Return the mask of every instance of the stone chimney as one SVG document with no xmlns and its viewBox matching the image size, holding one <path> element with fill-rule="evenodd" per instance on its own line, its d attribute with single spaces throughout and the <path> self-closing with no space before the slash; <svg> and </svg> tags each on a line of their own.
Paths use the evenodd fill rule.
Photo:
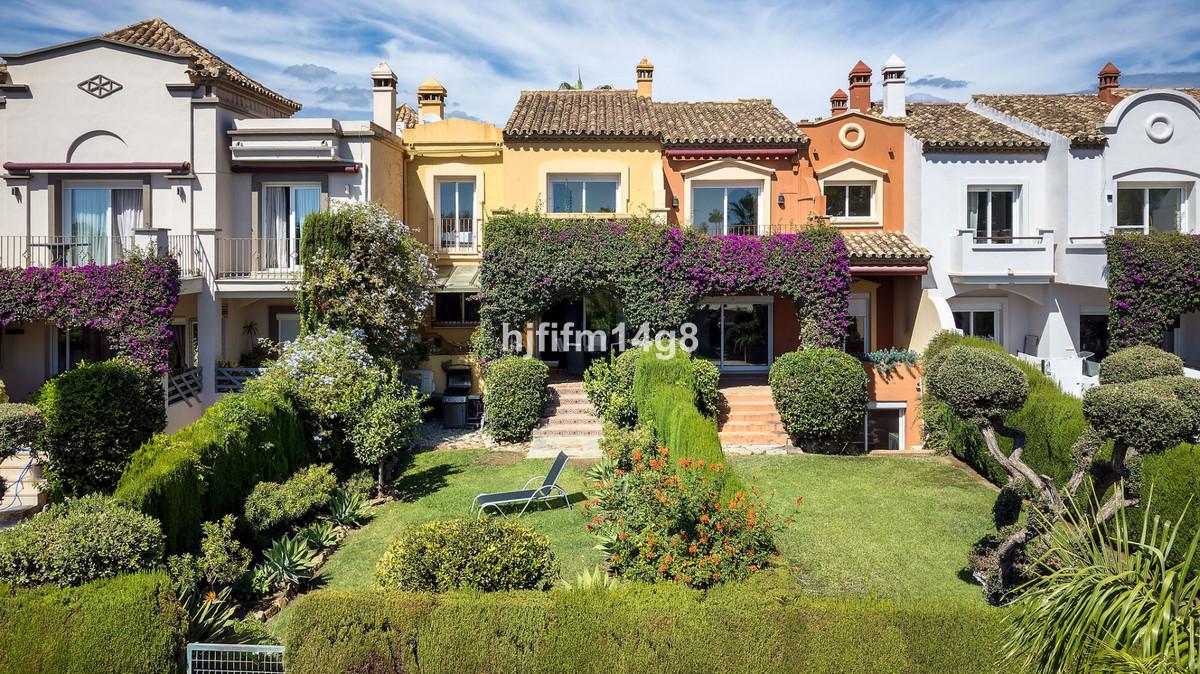
<svg viewBox="0 0 1200 674">
<path fill-rule="evenodd" d="M 1115 92 L 1119 85 L 1119 79 L 1120 71 L 1110 60 L 1098 73 L 1098 96 L 1102 101 L 1115 106 L 1123 98 Z"/>
<path fill-rule="evenodd" d="M 830 102 L 831 116 L 835 116 L 847 112 L 847 105 L 848 97 L 845 91 L 839 88 L 830 96 Z"/>
<path fill-rule="evenodd" d="M 386 62 L 381 62 L 371 73 L 373 84 L 373 107 L 372 122 L 394 133 L 396 132 L 396 90 L 397 78 Z"/>
<path fill-rule="evenodd" d="M 418 98 L 418 114 L 421 122 L 444 120 L 447 89 L 434 79 L 430 78 L 418 86 L 417 90 Z"/>
<path fill-rule="evenodd" d="M 884 93 L 883 97 L 884 101 L 883 114 L 888 117 L 904 117 L 906 113 L 906 90 L 905 64 L 897 55 L 892 54 L 882 68 L 883 87 Z"/>
<path fill-rule="evenodd" d="M 636 67 L 636 74 L 637 96 L 641 97 L 650 98 L 652 94 L 652 84 L 654 67 L 645 56 Z"/>
<path fill-rule="evenodd" d="M 871 104 L 871 76 L 872 72 L 869 66 L 860 60 L 849 73 L 849 109 L 861 112 L 868 112 Z"/>
</svg>

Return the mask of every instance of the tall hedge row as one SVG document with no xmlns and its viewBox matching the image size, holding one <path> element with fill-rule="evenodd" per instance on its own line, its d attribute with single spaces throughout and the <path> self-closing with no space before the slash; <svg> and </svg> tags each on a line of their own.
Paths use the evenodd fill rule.
<svg viewBox="0 0 1200 674">
<path fill-rule="evenodd" d="M 394 593 L 317 592 L 299 600 L 285 641 L 288 674 L 358 671 L 416 674 L 451 672 L 592 673 L 793 672 L 978 674 L 993 671 L 1004 611 L 975 604 L 932 602 L 904 604 L 864 599 L 815 600 L 790 593 L 779 595 L 736 584 L 704 593 L 673 585 L 629 584 L 610 590 L 431 595 Z"/>
<path fill-rule="evenodd" d="M 72 588 L 43 587 L 31 590 L 15 590 L 0 583 L 0 674 L 172 674 L 178 671 L 177 657 L 186 639 L 188 617 L 175 599 L 168 577 L 162 573 L 139 573 L 98 581 Z"/>
<path fill-rule="evenodd" d="M 172 435 L 158 435 L 136 452 L 120 481 L 115 496 L 162 521 L 168 553 L 195 549 L 199 543 L 201 523 L 240 511 L 245 496 L 261 481 L 281 481 L 312 460 L 311 450 L 299 413 L 287 395 L 262 382 L 251 381 L 243 392 L 222 398 L 194 423 Z"/>
</svg>

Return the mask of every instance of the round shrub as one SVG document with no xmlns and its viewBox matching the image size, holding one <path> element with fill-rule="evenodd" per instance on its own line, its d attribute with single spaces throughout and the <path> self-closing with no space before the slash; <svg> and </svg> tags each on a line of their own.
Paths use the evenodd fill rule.
<svg viewBox="0 0 1200 674">
<path fill-rule="evenodd" d="M 769 372 L 769 381 L 775 403 L 790 436 L 798 443 L 819 443 L 843 440 L 861 431 L 867 403 L 867 375 L 858 359 L 838 350 L 826 348 L 800 350 L 786 354 L 776 359 Z"/>
<path fill-rule="evenodd" d="M 20 586 L 47 584 L 74 586 L 94 580 L 151 568 L 159 562 L 163 554 L 164 540 L 160 524 L 155 519 L 121 504 L 110 497 L 94 494 L 60 504 L 54 504 L 32 518 L 0 533 L 0 581 Z"/>
<path fill-rule="evenodd" d="M 411 529 L 389 547 L 376 568 L 376 578 L 380 588 L 410 591 L 443 592 L 463 588 L 491 591 L 529 589 L 542 590 L 550 588 L 557 574 L 557 561 L 546 536 L 515 521 L 486 517 L 482 519 L 460 519 L 428 522 Z"/>
<path fill-rule="evenodd" d="M 507 356 L 488 364 L 485 380 L 486 385 L 485 406 L 489 431 L 496 440 L 502 442 L 519 442 L 528 438 L 539 421 L 545 400 L 548 380 L 548 366 L 539 360 L 517 356 Z"/>
<path fill-rule="evenodd" d="M 1084 395 L 1083 404 L 1084 416 L 1094 429 L 1103 436 L 1144 453 L 1157 453 L 1195 437 L 1198 423 L 1197 401 L 1200 384 L 1182 377 L 1162 377 L 1123 384 L 1106 384 L 1089 389 Z"/>
<path fill-rule="evenodd" d="M 45 427 L 45 421 L 39 409 L 33 405 L 16 403 L 0 403 L 0 459 L 13 454 L 19 449 L 28 448 Z"/>
<path fill-rule="evenodd" d="M 1002 345 L 982 338 L 962 334 L 955 330 L 943 330 L 936 333 L 926 346 L 920 358 L 921 364 L 927 375 L 930 368 L 934 366 L 933 360 L 940 354 L 953 346 L 970 346 L 1002 353 L 1007 353 Z"/>
<path fill-rule="evenodd" d="M 962 418 L 978 422 L 988 422 L 1001 418 L 1007 413 L 1021 407 L 1029 392 L 1029 385 L 1026 375 L 1008 354 L 971 346 L 958 345 L 949 348 L 934 357 L 925 378 L 930 393 L 950 406 L 952 410 Z"/>
<path fill-rule="evenodd" d="M 584 372 L 584 388 L 590 401 L 602 418 L 626 429 L 632 428 L 637 421 L 636 400 L 633 392 L 636 367 L 640 355 L 644 353 L 641 349 L 633 348 L 606 359 L 596 360 Z"/>
<path fill-rule="evenodd" d="M 300 471 L 283 483 L 262 482 L 255 486 L 246 499 L 243 517 L 245 523 L 252 533 L 261 537 L 278 532 L 286 526 L 304 519 L 329 503 L 337 487 L 337 480 L 329 464 L 310 466 Z"/>
<path fill-rule="evenodd" d="M 1137 345 L 1114 352 L 1101 361 L 1099 371 L 1099 384 L 1121 384 L 1163 376 L 1182 376 L 1184 364 L 1180 357 L 1149 345 Z"/>
<path fill-rule="evenodd" d="M 38 436 L 34 448 L 39 454 L 48 457 L 47 479 L 52 491 L 68 495 L 79 495 L 95 492 L 111 493 L 134 452 L 154 434 L 163 430 L 166 424 L 165 398 L 159 374 L 146 367 L 121 358 L 95 363 L 83 363 L 47 381 L 35 395 L 33 401 L 45 417 L 45 429 Z"/>
</svg>

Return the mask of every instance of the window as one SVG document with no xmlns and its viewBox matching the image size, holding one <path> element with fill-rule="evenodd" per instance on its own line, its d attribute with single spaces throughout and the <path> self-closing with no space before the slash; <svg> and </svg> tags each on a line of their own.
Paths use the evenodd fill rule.
<svg viewBox="0 0 1200 674">
<path fill-rule="evenodd" d="M 53 374 L 59 374 L 85 361 L 94 363 L 110 359 L 113 355 L 106 339 L 103 334 L 95 330 L 87 328 L 66 328 L 55 330 L 56 336 L 56 350 L 52 365 Z"/>
<path fill-rule="evenodd" d="M 617 213 L 618 189 L 618 179 L 614 176 L 561 176 L 550 178 L 550 213 Z"/>
<path fill-rule="evenodd" d="M 453 180 L 439 180 L 437 184 L 438 193 L 438 215 L 439 247 L 444 250 L 455 251 L 474 251 L 476 247 L 476 233 L 474 213 L 475 183 L 474 179 L 457 179 Z"/>
<path fill-rule="evenodd" d="M 873 198 L 874 186 L 870 184 L 826 184 L 824 188 L 824 194 L 826 201 L 826 216 L 837 219 L 868 219 L 873 217 Z"/>
<path fill-rule="evenodd" d="M 261 192 L 261 214 L 259 250 L 262 268 L 269 269 L 289 268 L 299 265 L 299 243 L 302 224 L 308 215 L 320 210 L 321 192 L 319 185 L 263 185 Z"/>
<path fill-rule="evenodd" d="M 1117 189 L 1117 219 L 1116 228 L 1120 230 L 1164 233 L 1181 231 L 1183 222 L 1183 189 L 1178 187 L 1154 187 L 1142 188 L 1125 187 Z"/>
<path fill-rule="evenodd" d="M 957 310 L 953 311 L 956 327 L 966 335 L 978 337 L 999 343 L 999 323 L 1000 313 L 998 309 L 983 309 L 981 310 Z"/>
<path fill-rule="evenodd" d="M 851 299 L 849 305 L 849 312 L 850 324 L 844 341 L 844 351 L 853 354 L 864 354 L 870 352 L 869 303 L 869 295 L 863 294 L 855 294 Z"/>
<path fill-rule="evenodd" d="M 1088 360 L 1098 363 L 1109 354 L 1108 320 L 1108 314 L 1082 314 L 1079 319 L 1080 331 L 1080 351 L 1093 353 Z"/>
<path fill-rule="evenodd" d="M 863 434 L 851 444 L 860 452 L 875 451 L 899 451 L 905 449 L 906 440 L 905 436 L 907 407 L 905 402 L 873 402 L 869 403 L 865 414 Z"/>
<path fill-rule="evenodd" d="M 299 337 L 300 331 L 300 316 L 296 313 L 279 313 L 275 315 L 277 330 L 277 343 L 281 345 L 293 341 Z"/>
<path fill-rule="evenodd" d="M 440 325 L 473 325 L 479 322 L 480 301 L 476 293 L 456 292 L 443 292 L 434 294 L 434 323 Z"/>
<path fill-rule="evenodd" d="M 90 261 L 105 264 L 121 259 L 125 250 L 134 245 L 134 230 L 143 224 L 143 194 L 141 185 L 125 186 L 68 186 L 65 191 L 67 216 L 63 226 L 64 241 L 49 243 L 50 264 L 80 264 Z"/>
<path fill-rule="evenodd" d="M 692 187 L 692 222 L 695 227 L 703 229 L 712 234 L 727 234 L 750 235 L 757 234 L 759 229 L 759 204 L 761 188 L 757 186 L 728 185 Z"/>
<path fill-rule="evenodd" d="M 1017 228 L 1016 216 L 1018 191 L 1014 188 L 973 188 L 968 191 L 968 227 L 973 230 L 976 243 L 993 243 L 1006 244 L 1013 243 L 1013 237 Z"/>
</svg>

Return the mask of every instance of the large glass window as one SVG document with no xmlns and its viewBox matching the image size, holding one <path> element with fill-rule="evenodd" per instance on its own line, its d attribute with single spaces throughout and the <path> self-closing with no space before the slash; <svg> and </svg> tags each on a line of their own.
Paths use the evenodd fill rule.
<svg viewBox="0 0 1200 674">
<path fill-rule="evenodd" d="M 853 218 L 868 219 L 873 217 L 873 194 L 874 186 L 870 184 L 826 184 L 824 188 L 824 194 L 826 201 L 826 215 L 834 219 Z"/>
<path fill-rule="evenodd" d="M 1117 229 L 1129 231 L 1156 232 L 1162 233 L 1177 232 L 1182 230 L 1184 198 L 1182 188 L 1174 187 L 1149 188 L 1133 187 L 1122 187 L 1117 190 Z"/>
<path fill-rule="evenodd" d="M 107 340 L 103 334 L 95 330 L 87 328 L 65 328 L 56 330 L 56 357 L 54 363 L 54 374 L 58 374 L 66 371 L 85 361 L 93 363 L 110 359 L 113 355 Z"/>
<path fill-rule="evenodd" d="M 90 261 L 105 264 L 122 259 L 125 251 L 134 245 L 134 230 L 143 224 L 143 193 L 141 187 L 71 186 L 66 188 L 67 216 L 63 229 L 64 239 L 47 243 L 50 264 L 80 264 Z"/>
<path fill-rule="evenodd" d="M 1093 354 L 1087 359 L 1099 363 L 1108 355 L 1108 314 L 1082 314 L 1079 318 L 1079 351 L 1089 351 Z"/>
<path fill-rule="evenodd" d="M 438 180 L 438 214 L 439 248 L 451 251 L 475 251 L 477 239 L 474 213 L 475 191 L 475 179 Z"/>
<path fill-rule="evenodd" d="M 727 185 L 729 186 L 696 186 L 692 188 L 692 225 L 711 234 L 728 234 L 749 235 L 758 234 L 760 188 L 756 186 Z"/>
<path fill-rule="evenodd" d="M 715 301 L 703 304 L 688 320 L 697 326 L 698 349 L 693 353 L 696 357 L 709 359 L 724 370 L 762 370 L 770 366 L 770 304 L 766 301 Z"/>
<path fill-rule="evenodd" d="M 617 197 L 619 180 L 614 176 L 554 176 L 549 179 L 550 196 L 549 213 L 617 213 Z"/>
<path fill-rule="evenodd" d="M 479 323 L 479 315 L 480 301 L 477 294 L 472 292 L 442 292 L 434 294 L 434 323 L 441 325 L 472 325 Z"/>
<path fill-rule="evenodd" d="M 303 222 L 309 214 L 320 211 L 321 194 L 320 187 L 315 185 L 263 185 L 260 196 L 261 208 L 259 251 L 262 269 L 278 269 L 299 266 L 299 244 Z"/>
<path fill-rule="evenodd" d="M 1003 244 L 1012 243 L 1016 227 L 1016 208 L 1018 192 L 1015 188 L 973 188 L 968 191 L 968 227 L 973 230 L 976 243 L 998 243 Z"/>
<path fill-rule="evenodd" d="M 983 309 L 981 310 L 955 310 L 953 314 L 956 326 L 960 330 L 966 335 L 978 337 L 999 343 L 999 323 L 1000 313 L 998 309 Z"/>
</svg>

